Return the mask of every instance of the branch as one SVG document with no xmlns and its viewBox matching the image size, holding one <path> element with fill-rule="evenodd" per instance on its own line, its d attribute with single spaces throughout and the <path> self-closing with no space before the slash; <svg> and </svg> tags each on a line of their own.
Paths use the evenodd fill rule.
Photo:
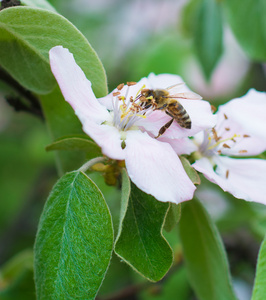
<svg viewBox="0 0 266 300">
<path fill-rule="evenodd" d="M 27 101 L 29 105 L 27 105 L 19 98 L 21 97 L 6 97 L 7 102 L 12 106 L 13 106 L 16 111 L 25 111 L 35 115 L 41 118 L 41 119 L 45 119 L 39 102 L 37 97 L 29 91 L 27 90 L 15 80 L 5 71 L 1 68 L 0 69 L 0 80 L 1 80 L 11 87 L 22 97 Z"/>
</svg>

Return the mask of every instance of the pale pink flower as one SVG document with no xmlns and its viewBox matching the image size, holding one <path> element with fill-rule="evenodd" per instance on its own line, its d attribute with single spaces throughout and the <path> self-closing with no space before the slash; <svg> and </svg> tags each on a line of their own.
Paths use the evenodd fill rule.
<svg viewBox="0 0 266 300">
<path fill-rule="evenodd" d="M 220 186 L 224 191 L 228 191 L 237 198 L 253 201 L 266 204 L 266 160 L 255 158 L 241 158 L 245 156 L 256 156 L 266 150 L 266 139 L 264 139 L 266 128 L 266 93 L 258 92 L 254 90 L 250 90 L 246 95 L 240 98 L 232 100 L 225 104 L 220 106 L 217 115 L 218 119 L 215 129 L 199 133 L 194 138 L 194 142 L 198 146 L 198 150 L 195 154 L 197 161 L 192 165 L 195 169 L 204 174 L 206 178 Z"/>
<path fill-rule="evenodd" d="M 142 78 L 136 85 L 126 85 L 122 88 L 116 89 L 104 98 L 96 99 L 91 87 L 91 83 L 76 63 L 72 54 L 61 46 L 50 49 L 50 62 L 52 71 L 59 85 L 65 99 L 72 107 L 82 123 L 84 132 L 88 134 L 101 148 L 104 155 L 116 160 L 125 160 L 126 168 L 130 178 L 141 190 L 152 195 L 160 201 L 178 203 L 192 198 L 195 188 L 183 168 L 178 156 L 170 144 L 153 137 L 158 135 L 158 130 L 171 118 L 162 112 L 154 112 L 150 109 L 136 112 L 133 108 L 132 103 L 143 88 L 164 88 L 182 82 L 180 77 L 173 75 L 162 75 L 156 76 L 152 74 L 147 78 Z M 164 133 L 165 139 L 180 138 L 179 143 L 185 147 L 178 152 L 188 153 L 186 146 L 189 142 L 187 136 L 213 126 L 215 121 L 208 102 L 200 100 L 182 100 L 183 105 L 190 115 L 192 122 L 192 129 L 183 129 L 176 124 L 172 124 L 171 128 Z M 186 91 L 187 87 L 182 87 L 180 92 Z"/>
</svg>

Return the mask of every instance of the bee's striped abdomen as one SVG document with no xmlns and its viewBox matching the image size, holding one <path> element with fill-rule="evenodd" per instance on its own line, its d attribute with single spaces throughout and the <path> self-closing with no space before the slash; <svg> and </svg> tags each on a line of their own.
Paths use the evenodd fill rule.
<svg viewBox="0 0 266 300">
<path fill-rule="evenodd" d="M 168 105 L 167 110 L 166 109 L 167 114 L 174 118 L 177 122 L 182 128 L 191 129 L 191 120 L 187 112 L 181 104 L 175 100 L 176 101 L 174 101 Z"/>
</svg>

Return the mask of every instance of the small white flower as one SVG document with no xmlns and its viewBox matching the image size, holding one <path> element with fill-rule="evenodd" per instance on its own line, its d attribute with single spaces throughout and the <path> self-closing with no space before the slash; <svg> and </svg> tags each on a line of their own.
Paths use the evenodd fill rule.
<svg viewBox="0 0 266 300">
<path fill-rule="evenodd" d="M 192 129 L 183 129 L 176 123 L 171 126 L 159 140 L 153 137 L 158 135 L 159 129 L 171 119 L 164 112 L 139 109 L 138 96 L 143 88 L 166 88 L 172 85 L 182 82 L 180 77 L 166 74 L 157 76 L 151 74 L 148 78 L 144 78 L 135 84 L 119 85 L 111 94 L 97 100 L 91 88 L 91 83 L 76 63 L 72 54 L 61 46 L 50 49 L 50 62 L 52 71 L 60 87 L 65 100 L 71 105 L 83 125 L 83 130 L 101 147 L 103 154 L 114 160 L 125 160 L 126 167 L 131 180 L 143 191 L 154 196 L 158 200 L 164 202 L 168 201 L 178 203 L 192 198 L 195 188 L 183 168 L 178 156 L 170 144 L 162 139 L 180 138 L 179 143 L 184 147 L 179 147 L 179 152 L 188 153 L 187 144 L 189 143 L 187 136 L 194 134 L 203 129 L 210 128 L 214 125 L 215 119 L 212 114 L 209 103 L 201 100 L 181 100 L 183 105 L 191 117 L 192 123 Z M 184 86 L 182 91 L 188 91 Z"/>
<path fill-rule="evenodd" d="M 246 156 L 255 156 L 266 150 L 266 139 L 261 138 L 265 135 L 266 125 L 265 112 L 266 114 L 266 94 L 252 90 L 249 93 L 241 98 L 232 100 L 225 104 L 220 106 L 217 113 L 218 119 L 215 129 L 209 130 L 199 133 L 194 137 L 194 141 L 199 150 L 194 154 L 197 160 L 193 165 L 195 169 L 204 174 L 206 178 L 220 186 L 224 191 L 228 191 L 237 198 L 253 201 L 266 204 L 266 161 L 261 159 L 251 158 L 240 158 Z M 264 115 L 264 122 L 262 117 Z"/>
</svg>

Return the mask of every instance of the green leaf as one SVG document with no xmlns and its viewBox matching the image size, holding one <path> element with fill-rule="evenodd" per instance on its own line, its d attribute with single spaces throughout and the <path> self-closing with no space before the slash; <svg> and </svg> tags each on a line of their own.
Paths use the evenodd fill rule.
<svg viewBox="0 0 266 300">
<path fill-rule="evenodd" d="M 175 226 L 179 221 L 181 216 L 181 204 L 170 203 L 168 212 L 167 213 L 165 221 L 164 228 L 167 232 L 170 232 Z"/>
<path fill-rule="evenodd" d="M 46 9 L 51 11 L 56 12 L 55 8 L 47 1 L 45 0 L 22 0 L 21 3 L 21 4 L 37 8 Z"/>
<path fill-rule="evenodd" d="M 66 174 L 57 182 L 52 191 L 46 204 L 40 220 L 35 247 L 35 259 L 34 263 L 35 271 L 35 277 L 38 299 L 94 299 L 104 277 L 111 257 L 113 241 L 113 230 L 109 210 L 101 193 L 97 187 L 84 173 L 76 171 Z"/>
<path fill-rule="evenodd" d="M 101 63 L 95 52 L 82 34 L 66 19 L 58 14 L 48 10 L 38 9 L 30 7 L 19 6 L 11 8 L 5 9 L 0 12 L 0 65 L 8 72 L 22 85 L 26 88 L 36 93 L 43 94 L 51 92 L 55 86 L 56 82 L 51 72 L 49 62 L 49 50 L 56 45 L 61 45 L 70 50 L 74 55 L 77 62 L 91 81 L 93 90 L 98 97 L 106 95 L 107 89 L 105 72 Z"/>
<path fill-rule="evenodd" d="M 201 183 L 200 178 L 196 170 L 191 166 L 189 162 L 185 157 L 181 156 L 179 157 L 184 168 L 187 174 L 193 183 L 193 184 L 197 184 L 199 185 Z"/>
<path fill-rule="evenodd" d="M 252 300 L 263 300 L 265 299 L 266 291 L 266 239 L 265 237 L 261 245 L 261 247 L 259 253 L 256 272 L 255 282 L 252 295 Z"/>
<path fill-rule="evenodd" d="M 193 37 L 194 33 L 195 23 L 196 16 L 199 9 L 199 6 L 201 2 L 201 0 L 189 0 L 184 6 L 182 10 L 181 17 L 181 24 L 180 22 L 182 34 L 187 37 Z"/>
<path fill-rule="evenodd" d="M 102 155 L 101 152 L 101 148 L 93 141 L 87 136 L 85 134 L 81 135 L 82 134 L 78 135 L 74 135 L 66 136 L 60 138 L 56 140 L 51 144 L 46 147 L 47 152 L 48 151 L 59 150 L 72 150 L 88 152 L 90 153 L 90 157 L 94 157 Z"/>
<path fill-rule="evenodd" d="M 227 300 L 236 299 L 232 288 L 228 263 L 224 248 L 220 237 L 215 225 L 202 205 L 196 200 L 191 200 L 184 204 L 182 208 L 182 215 L 179 223 L 180 227 L 180 235 L 183 248 L 185 261 L 187 268 L 190 282 L 196 293 L 198 298 L 202 300 Z"/>
<path fill-rule="evenodd" d="M 119 232 L 116 240 L 115 249 L 116 254 L 122 258 L 126 262 L 134 269 L 149 280 L 154 281 L 158 281 L 164 276 L 171 266 L 173 259 L 173 255 L 172 250 L 162 234 L 162 229 L 165 217 L 169 207 L 169 203 L 163 203 L 158 201 L 153 197 L 144 193 L 140 190 L 132 183 L 130 184 L 129 177 L 123 172 L 122 201 L 121 214 Z"/>
<path fill-rule="evenodd" d="M 225 0 L 224 2 L 227 18 L 233 32 L 236 38 L 245 51 L 252 59 L 260 61 L 266 61 L 266 0 L 242 0 L 241 2 L 237 0 Z"/>
<path fill-rule="evenodd" d="M 223 48 L 223 33 L 221 7 L 219 2 L 215 0 L 203 0 L 199 7 L 198 14 L 195 21 L 194 43 L 195 51 L 207 79 L 209 79 L 218 61 L 221 56 Z"/>
</svg>

